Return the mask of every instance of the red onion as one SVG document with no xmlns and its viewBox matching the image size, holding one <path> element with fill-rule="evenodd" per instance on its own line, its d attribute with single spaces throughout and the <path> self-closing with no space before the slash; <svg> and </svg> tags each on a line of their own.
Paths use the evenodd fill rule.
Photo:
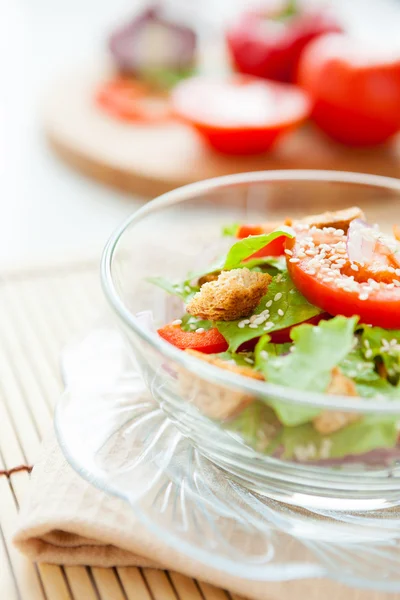
<svg viewBox="0 0 400 600">
<path fill-rule="evenodd" d="M 350 222 L 347 237 L 347 251 L 350 261 L 363 264 L 371 262 L 377 240 L 377 231 L 371 226 L 361 219 L 356 219 Z"/>
<path fill-rule="evenodd" d="M 160 6 L 154 5 L 137 16 L 127 24 L 113 33 L 109 41 L 109 47 L 117 67 L 123 72 L 134 75 L 139 77 L 157 71 L 172 71 L 178 73 L 188 71 L 194 66 L 196 45 L 196 34 L 191 28 L 174 22 L 163 14 Z"/>
</svg>

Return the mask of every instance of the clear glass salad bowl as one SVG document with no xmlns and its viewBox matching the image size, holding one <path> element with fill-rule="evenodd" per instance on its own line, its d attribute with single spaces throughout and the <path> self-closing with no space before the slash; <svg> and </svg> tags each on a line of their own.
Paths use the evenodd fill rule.
<svg viewBox="0 0 400 600">
<path fill-rule="evenodd" d="M 331 510 L 374 510 L 400 504 L 400 447 L 382 448 L 378 439 L 372 451 L 368 445 L 378 426 L 387 423 L 391 430 L 400 418 L 400 401 L 332 395 L 300 391 L 231 373 L 199 360 L 176 348 L 159 337 L 155 329 L 179 317 L 183 312 L 181 301 L 148 282 L 148 278 L 161 275 L 172 281 L 184 280 L 188 274 L 211 262 L 231 245 L 233 241 L 221 237 L 221 228 L 230 222 L 252 223 L 283 220 L 356 205 L 362 208 L 371 222 L 390 232 L 394 223 L 400 223 L 400 181 L 379 176 L 330 171 L 297 171 L 293 170 L 250 173 L 220 178 L 190 185 L 165 194 L 132 215 L 110 239 L 103 254 L 101 273 L 103 288 L 123 330 L 132 358 L 138 365 L 149 391 L 166 415 L 200 453 L 226 472 L 230 478 L 256 493 L 303 508 Z M 356 412 L 362 416 L 364 427 L 357 435 L 358 451 L 340 460 L 327 458 L 303 429 L 292 438 L 300 451 L 290 459 L 277 452 L 267 455 L 263 446 L 263 409 L 271 405 L 289 410 L 314 408 L 327 411 Z M 256 402 L 260 409 L 258 418 L 225 420 L 210 417 L 202 407 L 217 403 L 233 394 L 242 394 Z M 346 435 L 353 435 L 350 427 Z"/>
</svg>

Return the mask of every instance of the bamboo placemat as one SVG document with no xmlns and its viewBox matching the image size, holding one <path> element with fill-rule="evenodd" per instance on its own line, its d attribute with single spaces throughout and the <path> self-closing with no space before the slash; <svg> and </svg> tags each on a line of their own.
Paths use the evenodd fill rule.
<svg viewBox="0 0 400 600">
<path fill-rule="evenodd" d="M 97 263 L 91 261 L 84 263 L 14 271 L 3 273 L 0 279 L 0 547 L 0 598 L 6 600 L 241 600 L 237 596 L 173 572 L 130 567 L 113 569 L 35 565 L 14 550 L 10 540 L 16 525 L 19 507 L 29 489 L 29 469 L 35 461 L 42 438 L 51 426 L 53 409 L 62 388 L 59 370 L 59 355 L 62 348 L 102 313 L 104 305 L 99 284 Z M 22 470 L 11 471 L 17 466 Z"/>
</svg>

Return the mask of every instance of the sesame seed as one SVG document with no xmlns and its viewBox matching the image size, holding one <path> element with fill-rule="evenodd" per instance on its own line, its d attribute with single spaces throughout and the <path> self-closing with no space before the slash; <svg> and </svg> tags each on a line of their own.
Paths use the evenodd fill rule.
<svg viewBox="0 0 400 600">
<path fill-rule="evenodd" d="M 298 258 L 293 258 L 289 259 L 289 262 L 292 263 L 296 263 L 300 262 L 300 259 Z"/>
<path fill-rule="evenodd" d="M 283 315 L 284 317 L 284 311 L 282 309 L 278 309 L 278 312 L 277 310 L 278 315 L 282 317 Z"/>
<path fill-rule="evenodd" d="M 365 355 L 366 358 L 371 358 L 373 355 L 373 351 L 371 349 L 367 349 L 369 350 L 366 350 Z"/>
<path fill-rule="evenodd" d="M 273 301 L 271 300 L 270 300 L 266 303 L 266 307 L 268 308 L 272 306 Z"/>
<path fill-rule="evenodd" d="M 192 291 L 190 287 L 190 286 L 187 285 L 184 287 L 184 291 L 188 293 L 190 293 Z"/>
<path fill-rule="evenodd" d="M 369 340 L 365 339 L 363 343 L 364 343 L 365 347 L 369 348 L 370 347 L 370 343 Z"/>
<path fill-rule="evenodd" d="M 400 269 L 396 269 L 395 272 L 396 275 L 399 276 L 400 276 Z"/>
<path fill-rule="evenodd" d="M 267 317 L 260 315 L 254 322 L 253 324 L 258 326 L 265 322 Z"/>
<path fill-rule="evenodd" d="M 201 327 L 195 330 L 197 331 L 194 332 L 199 333 L 204 333 L 205 329 Z"/>
<path fill-rule="evenodd" d="M 309 269 L 308 268 L 307 273 L 311 275 L 315 275 L 316 271 L 315 269 Z"/>
<path fill-rule="evenodd" d="M 291 250 L 287 249 L 285 249 L 285 254 L 290 255 L 288 256 L 292 256 L 293 254 L 293 252 Z"/>
<path fill-rule="evenodd" d="M 282 297 L 282 293 L 279 292 L 275 295 L 274 300 L 275 301 L 279 301 Z"/>
<path fill-rule="evenodd" d="M 275 326 L 275 325 L 276 324 L 271 321 L 270 321 L 266 323 L 264 327 L 264 330 L 266 330 L 270 329 Z"/>
<path fill-rule="evenodd" d="M 323 283 L 327 283 L 332 282 L 334 278 L 332 277 L 324 277 L 322 280 Z"/>
<path fill-rule="evenodd" d="M 254 364 L 254 360 L 249 357 L 244 357 L 244 361 L 248 363 L 249 364 Z"/>
<path fill-rule="evenodd" d="M 393 289 L 395 287 L 394 283 L 391 283 L 387 284 L 387 289 Z"/>
<path fill-rule="evenodd" d="M 249 328 L 253 328 L 254 329 L 258 327 L 259 326 L 255 323 L 251 323 L 250 325 L 249 323 Z"/>
<path fill-rule="evenodd" d="M 264 350 L 263 349 L 260 353 L 261 358 L 263 358 L 265 360 L 269 359 L 268 358 L 268 352 Z"/>
<path fill-rule="evenodd" d="M 172 324 L 173 325 L 178 325 L 182 324 L 182 320 L 181 319 L 177 319 L 173 321 Z"/>
<path fill-rule="evenodd" d="M 368 299 L 368 293 L 362 293 L 360 295 L 359 293 L 359 298 L 362 302 L 363 301 Z"/>
<path fill-rule="evenodd" d="M 250 323 L 250 320 L 249 319 L 245 319 L 243 320 L 238 323 L 238 327 L 242 329 L 243 328 Z"/>
</svg>

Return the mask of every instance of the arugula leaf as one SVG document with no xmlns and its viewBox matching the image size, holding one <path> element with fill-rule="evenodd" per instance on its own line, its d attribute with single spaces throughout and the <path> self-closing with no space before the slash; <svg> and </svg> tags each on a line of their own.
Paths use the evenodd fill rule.
<svg viewBox="0 0 400 600">
<path fill-rule="evenodd" d="M 190 285 L 190 283 L 186 281 L 181 283 L 172 283 L 166 279 L 162 277 L 150 277 L 145 280 L 161 288 L 171 295 L 177 296 L 181 298 L 185 303 L 192 298 L 194 294 L 198 292 L 200 288 Z"/>
<path fill-rule="evenodd" d="M 282 228 L 271 233 L 252 236 L 240 240 L 234 244 L 232 246 L 228 252 L 222 268 L 226 270 L 234 269 L 239 267 L 242 261 L 268 244 L 275 239 L 282 236 L 290 238 L 294 238 L 294 234 L 287 228 Z"/>
<path fill-rule="evenodd" d="M 393 448 L 396 444 L 398 435 L 395 417 L 388 417 L 380 419 L 375 415 L 368 415 L 336 432 L 329 435 L 323 435 L 317 432 L 310 423 L 305 424 L 294 427 L 284 427 L 279 440 L 284 449 L 283 458 L 298 457 L 299 450 L 303 448 L 308 452 L 309 459 L 317 460 L 321 458 L 340 458 L 350 455 L 359 455 L 380 448 Z M 317 451 L 313 457 L 313 447 Z"/>
<path fill-rule="evenodd" d="M 240 223 L 236 222 L 229 225 L 224 226 L 222 230 L 222 236 L 227 237 L 236 237 L 237 234 L 240 227 Z"/>
<path fill-rule="evenodd" d="M 216 327 L 228 342 L 230 351 L 236 351 L 239 346 L 246 341 L 263 336 L 266 331 L 271 332 L 289 327 L 307 320 L 321 313 L 320 309 L 310 304 L 295 287 L 292 281 L 287 273 L 281 273 L 273 278 L 269 286 L 266 294 L 261 300 L 254 312 L 254 315 L 258 315 L 267 308 L 267 304 L 272 303 L 268 307 L 270 314 L 268 318 L 267 323 L 274 323 L 266 328 L 266 321 L 255 328 L 251 328 L 247 325 L 240 329 L 238 325 L 243 319 L 232 321 L 220 321 L 216 323 Z M 278 311 L 282 311 L 283 315 L 278 314 Z"/>
</svg>

